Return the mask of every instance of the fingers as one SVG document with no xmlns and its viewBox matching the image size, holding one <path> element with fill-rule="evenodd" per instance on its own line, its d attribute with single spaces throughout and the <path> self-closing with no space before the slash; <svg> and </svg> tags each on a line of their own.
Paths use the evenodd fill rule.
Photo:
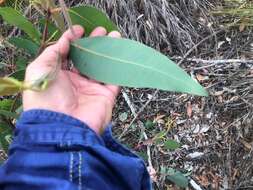
<svg viewBox="0 0 253 190">
<path fill-rule="evenodd" d="M 109 33 L 108 36 L 111 37 L 116 38 L 120 38 L 121 36 L 121 34 L 117 31 L 113 31 Z"/>
<path fill-rule="evenodd" d="M 60 53 L 65 59 L 68 55 L 70 45 L 70 43 L 82 37 L 84 33 L 84 29 L 80 26 L 78 25 L 74 25 L 76 26 L 73 26 L 72 30 L 67 30 L 58 41 L 55 48 L 59 48 Z M 58 47 L 57 46 L 58 43 Z"/>
<path fill-rule="evenodd" d="M 101 36 L 105 36 L 107 33 L 106 29 L 103 27 L 98 27 L 96 28 L 91 32 L 90 37 Z"/>
<path fill-rule="evenodd" d="M 61 60 L 64 60 L 67 56 L 69 52 L 70 44 L 73 41 L 83 36 L 84 32 L 84 30 L 81 26 L 77 25 L 76 25 L 74 26 L 73 27 L 73 33 L 70 29 L 65 32 L 58 41 L 57 43 L 51 46 L 47 47 L 37 59 L 31 64 L 35 64 L 38 66 L 56 66 L 53 64 L 57 64 L 58 56 L 60 56 Z"/>
</svg>

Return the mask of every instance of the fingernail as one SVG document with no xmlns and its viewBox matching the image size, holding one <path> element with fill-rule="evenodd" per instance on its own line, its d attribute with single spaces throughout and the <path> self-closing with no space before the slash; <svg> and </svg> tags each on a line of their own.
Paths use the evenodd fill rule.
<svg viewBox="0 0 253 190">
<path fill-rule="evenodd" d="M 121 34 L 117 31 L 113 31 L 109 33 L 108 36 L 116 38 L 120 38 L 121 36 Z"/>
</svg>

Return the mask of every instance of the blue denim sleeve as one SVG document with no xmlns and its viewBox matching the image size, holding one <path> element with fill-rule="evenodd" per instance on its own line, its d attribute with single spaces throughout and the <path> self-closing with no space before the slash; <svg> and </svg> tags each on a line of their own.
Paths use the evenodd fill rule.
<svg viewBox="0 0 253 190">
<path fill-rule="evenodd" d="M 143 161 L 138 157 L 123 146 L 116 142 L 113 138 L 109 126 L 101 137 L 96 135 L 87 125 L 76 119 L 61 113 L 54 112 L 43 110 L 32 110 L 23 113 L 17 123 L 17 127 L 12 144 L 9 151 L 9 159 L 0 167 L 0 190 L 26 190 L 30 189 L 35 190 L 148 190 L 152 188 L 149 176 Z"/>
</svg>

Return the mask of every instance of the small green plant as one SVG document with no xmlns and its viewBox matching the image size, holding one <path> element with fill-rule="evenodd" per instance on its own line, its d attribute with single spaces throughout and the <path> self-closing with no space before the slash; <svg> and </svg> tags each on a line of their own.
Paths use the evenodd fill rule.
<svg viewBox="0 0 253 190">
<path fill-rule="evenodd" d="M 34 59 L 48 46 L 58 40 L 66 28 L 71 28 L 74 23 L 85 27 L 85 37 L 72 43 L 69 56 L 78 70 L 83 74 L 99 81 L 128 87 L 149 88 L 154 88 L 171 91 L 180 92 L 203 96 L 207 96 L 208 94 L 205 89 L 172 61 L 169 58 L 153 49 L 133 40 L 125 39 L 118 39 L 107 37 L 88 37 L 92 30 L 98 26 L 102 26 L 106 28 L 108 32 L 118 30 L 116 25 L 102 12 L 94 7 L 86 6 L 71 7 L 67 8 L 63 0 L 59 0 L 59 6 L 57 6 L 53 0 L 31 0 L 27 1 L 7 0 L 0 0 L 0 15 L 5 22 L 20 29 L 23 32 L 21 37 L 12 37 L 7 39 L 9 43 L 24 51 L 30 55 L 30 59 L 19 57 L 16 61 L 17 71 L 9 76 L 0 79 L 0 96 L 13 95 L 11 99 L 0 101 L 0 149 L 7 150 L 11 135 L 11 126 L 14 126 L 16 119 L 22 110 L 20 92 L 27 90 L 31 90 L 40 91 L 46 89 L 57 74 L 57 69 L 53 70 L 49 73 L 41 78 L 37 81 L 23 81 L 26 67 L 29 61 Z M 20 11 L 19 7 L 24 4 L 28 4 L 41 15 L 40 19 L 33 23 L 26 18 Z M 179 147 L 180 145 L 173 141 L 169 141 L 164 144 L 168 149 L 174 149 Z M 64 26 L 66 21 L 68 27 Z"/>
</svg>

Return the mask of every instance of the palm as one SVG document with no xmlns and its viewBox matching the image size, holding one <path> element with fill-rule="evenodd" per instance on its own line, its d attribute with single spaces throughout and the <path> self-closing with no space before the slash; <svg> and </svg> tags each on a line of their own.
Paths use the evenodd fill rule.
<svg viewBox="0 0 253 190">
<path fill-rule="evenodd" d="M 78 73 L 65 70 L 60 70 L 56 78 L 50 83 L 49 88 L 45 91 L 41 92 L 25 91 L 23 95 L 23 104 L 24 110 L 35 109 L 46 109 L 67 114 L 79 119 L 84 122 L 98 134 L 110 121 L 115 100 L 119 90 L 118 86 L 108 85 L 104 85 L 79 75 Z M 67 58 L 70 42 L 82 36 L 84 31 L 79 27 L 74 27 L 76 36 L 75 36 L 69 31 L 65 32 L 59 41 L 54 45 L 46 49 L 34 62 L 30 64 L 26 72 L 26 80 L 31 81 L 38 79 L 39 75 L 48 73 L 54 69 L 57 64 L 59 54 L 62 56 L 63 64 L 67 62 Z M 106 33 L 105 29 L 101 28 L 97 28 L 92 32 L 91 36 L 105 35 Z M 110 33 L 111 37 L 120 35 L 114 33 Z"/>
<path fill-rule="evenodd" d="M 109 123 L 111 116 L 113 106 L 118 92 L 118 88 L 114 86 L 110 85 L 103 85 L 96 82 L 80 76 L 81 75 L 71 72 L 67 71 L 63 71 L 66 76 L 70 81 L 66 81 L 62 80 L 61 82 L 67 84 L 66 89 L 69 95 L 64 101 L 66 104 L 62 111 L 85 122 L 90 126 L 98 126 L 94 129 L 104 127 L 103 125 Z M 63 87 L 61 90 L 65 90 Z M 59 85 L 56 86 L 59 87 Z"/>
</svg>

